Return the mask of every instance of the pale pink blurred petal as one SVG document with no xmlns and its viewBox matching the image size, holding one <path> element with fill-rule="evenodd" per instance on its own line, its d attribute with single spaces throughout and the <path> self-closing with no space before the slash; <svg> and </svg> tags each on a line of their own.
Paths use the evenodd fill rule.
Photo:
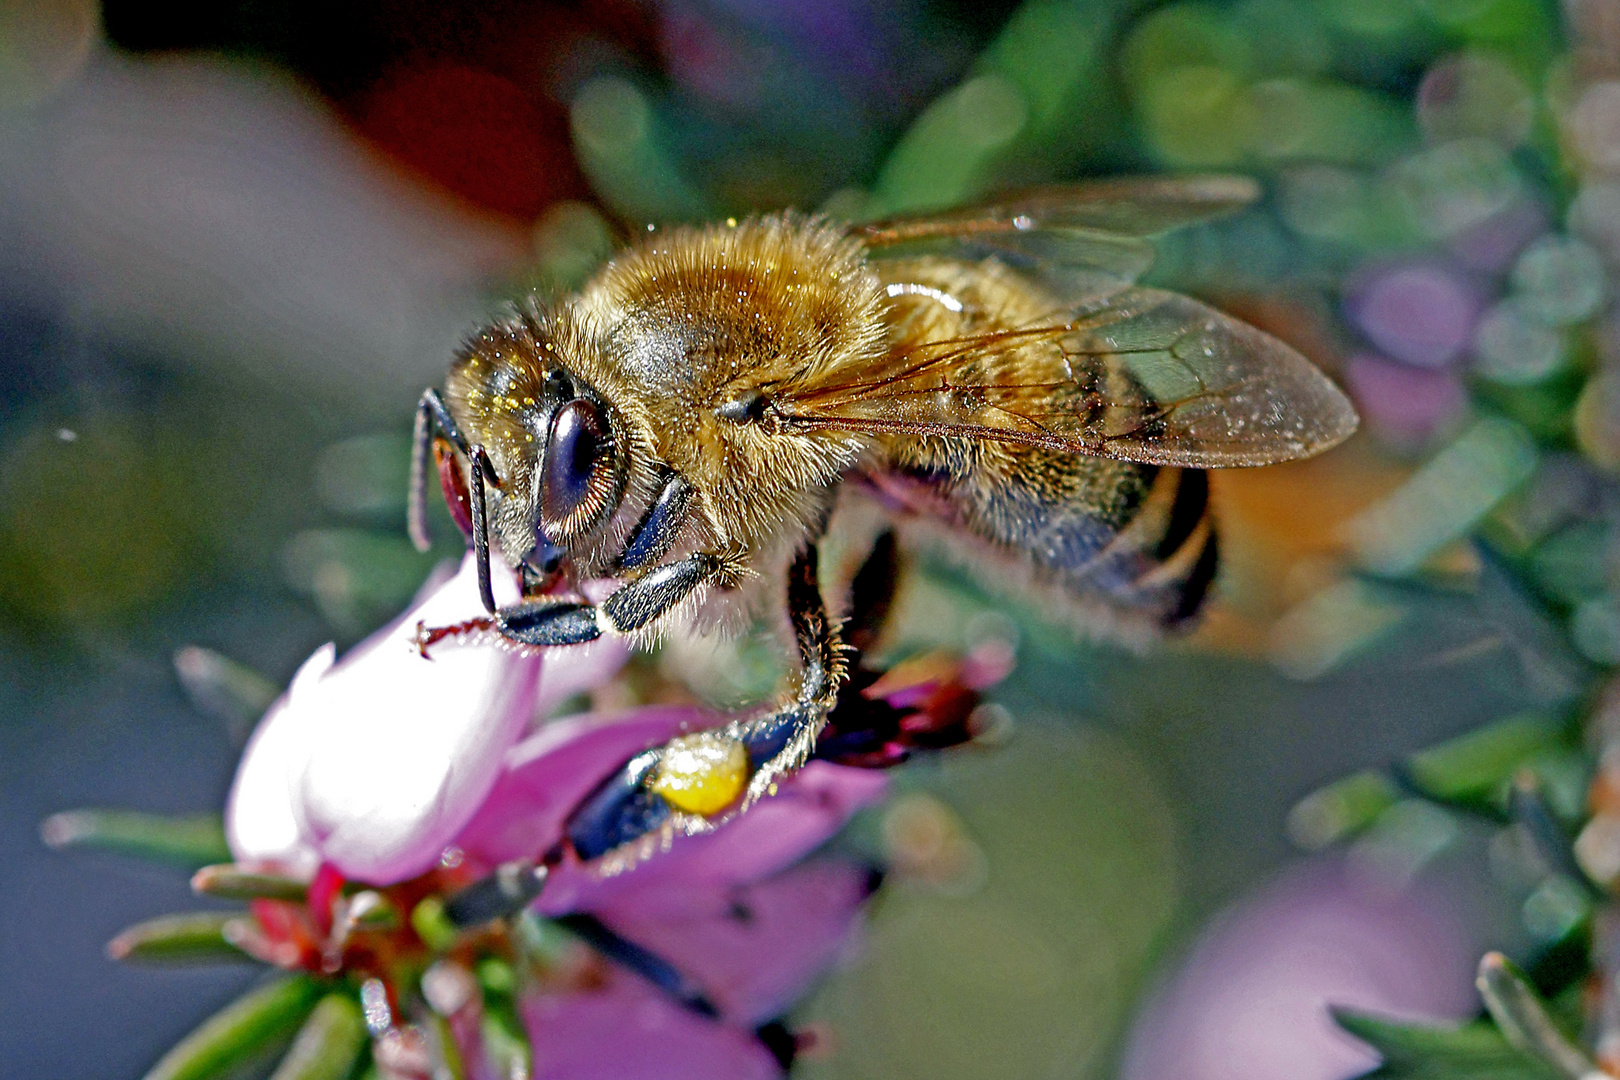
<svg viewBox="0 0 1620 1080">
<path fill-rule="evenodd" d="M 1403 362 L 1426 368 L 1443 368 L 1458 359 L 1469 342 L 1482 305 L 1474 290 L 1456 273 L 1440 265 L 1417 263 L 1371 268 L 1351 287 L 1348 309 L 1351 318 L 1381 351 Z"/>
<path fill-rule="evenodd" d="M 534 1080 L 623 1080 L 630 1077 L 657 1077 L 661 1080 L 774 1080 L 782 1075 L 779 1066 L 763 1045 L 748 1032 L 702 1017 L 640 978 L 610 964 L 598 983 L 524 996 L 519 1007 L 534 1049 Z"/>
<path fill-rule="evenodd" d="M 554 721 L 506 752 L 499 777 L 478 811 L 456 839 L 456 844 L 473 857 L 489 863 L 542 855 L 560 837 L 564 820 L 595 787 L 635 755 L 682 732 L 715 724 L 715 717 L 693 706 L 650 707 L 614 718 L 591 714 Z"/>
<path fill-rule="evenodd" d="M 777 794 L 761 800 L 747 813 L 712 833 L 676 838 L 669 851 L 656 855 L 629 873 L 599 879 L 590 868 L 568 863 L 560 866 L 540 898 L 540 909 L 549 914 L 595 910 L 628 895 L 650 895 L 670 885 L 701 885 L 711 888 L 724 888 L 766 878 L 797 862 L 838 832 L 855 812 L 880 800 L 887 790 L 887 777 L 881 772 L 812 761 L 781 785 Z"/>
<path fill-rule="evenodd" d="M 545 669 L 536 705 L 537 717 L 544 717 L 576 695 L 602 687 L 612 680 L 630 657 L 632 649 L 623 638 L 603 638 L 589 644 L 549 649 L 545 655 Z"/>
<path fill-rule="evenodd" d="M 1477 224 L 1465 229 L 1448 239 L 1448 246 L 1461 263 L 1470 269 L 1493 273 L 1504 272 L 1529 243 L 1546 232 L 1550 224 L 1546 210 L 1539 203 L 1523 198 Z"/>
<path fill-rule="evenodd" d="M 1125 1056 L 1123 1080 L 1338 1080 L 1360 1074 L 1376 1064 L 1376 1055 L 1333 1024 L 1327 1007 L 1338 1004 L 1400 1018 L 1456 1021 L 1478 1008 L 1472 987 L 1476 951 L 1448 912 L 1444 898 L 1420 893 L 1392 896 L 1333 862 L 1302 865 L 1236 906 L 1211 925 L 1178 972 L 1138 1019 Z"/>
<path fill-rule="evenodd" d="M 281 388 L 344 401 L 379 417 L 407 417 L 423 387 L 443 377 L 446 359 L 481 308 L 481 286 L 524 258 L 518 231 L 477 216 L 426 185 L 409 180 L 354 136 L 327 102 L 277 67 L 186 50 L 144 56 L 98 47 L 82 75 L 28 122 L 5 125 L 0 230 L 8 239 L 1 257 L 20 277 L 53 290 L 81 323 L 122 340 L 150 341 L 155 362 L 226 366 L 234 379 L 249 371 Z"/>
<path fill-rule="evenodd" d="M 850 947 L 862 906 L 875 884 L 870 868 L 840 860 L 814 860 L 760 882 L 721 889 L 709 883 L 667 881 L 657 886 L 622 895 L 595 911 L 600 919 L 622 936 L 652 951 L 698 983 L 728 1021 L 752 1027 L 778 1016 Z"/>
</svg>

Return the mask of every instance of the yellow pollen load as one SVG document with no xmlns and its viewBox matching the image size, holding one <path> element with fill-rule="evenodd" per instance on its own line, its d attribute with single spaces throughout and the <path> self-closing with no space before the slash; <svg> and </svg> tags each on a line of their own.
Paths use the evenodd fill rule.
<svg viewBox="0 0 1620 1080">
<path fill-rule="evenodd" d="M 651 788 L 679 811 L 706 816 L 719 812 L 734 802 L 742 792 L 747 782 L 749 766 L 746 750 L 740 741 L 717 732 L 702 732 L 673 739 L 665 751 Z"/>
</svg>

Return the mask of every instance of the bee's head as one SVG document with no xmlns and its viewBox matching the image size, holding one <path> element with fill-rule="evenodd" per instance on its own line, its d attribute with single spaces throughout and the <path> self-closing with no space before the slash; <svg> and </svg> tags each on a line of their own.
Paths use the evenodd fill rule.
<svg viewBox="0 0 1620 1080">
<path fill-rule="evenodd" d="M 592 536 L 611 518 L 625 495 L 629 467 L 623 426 L 612 404 L 579 373 L 574 359 L 590 346 L 567 311 L 551 313 L 532 305 L 472 336 L 453 362 L 445 385 L 447 402 L 470 444 L 483 445 L 492 458 L 499 484 L 492 524 L 510 564 L 525 563 L 548 574 L 557 569 L 565 557 L 576 558 Z"/>
</svg>

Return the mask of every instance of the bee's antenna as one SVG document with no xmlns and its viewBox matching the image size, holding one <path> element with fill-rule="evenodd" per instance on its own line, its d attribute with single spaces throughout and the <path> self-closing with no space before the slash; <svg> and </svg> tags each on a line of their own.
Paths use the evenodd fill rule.
<svg viewBox="0 0 1620 1080">
<path fill-rule="evenodd" d="M 426 498 L 427 464 L 434 435 L 431 411 L 425 395 L 415 415 L 407 506 L 407 532 L 417 552 L 425 553 L 430 550 L 432 543 L 426 520 Z"/>
<path fill-rule="evenodd" d="M 424 553 L 430 549 L 432 542 L 427 523 L 426 499 L 428 466 L 436 433 L 440 433 L 465 455 L 470 452 L 468 445 L 437 391 L 429 387 L 420 397 L 415 420 L 407 505 L 407 530 L 415 549 Z"/>
<path fill-rule="evenodd" d="M 493 596 L 490 563 L 488 524 L 485 490 L 486 480 L 495 483 L 495 474 L 492 463 L 482 445 L 470 449 L 472 538 L 481 600 L 488 612 L 494 613 L 498 610 Z"/>
</svg>

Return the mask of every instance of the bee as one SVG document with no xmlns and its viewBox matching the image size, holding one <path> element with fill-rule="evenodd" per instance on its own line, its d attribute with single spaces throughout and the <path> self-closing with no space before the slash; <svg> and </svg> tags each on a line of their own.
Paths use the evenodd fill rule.
<svg viewBox="0 0 1620 1080">
<path fill-rule="evenodd" d="M 458 626 L 419 630 L 423 650 L 445 636 L 482 633 L 521 647 L 561 647 L 619 634 L 642 640 L 684 625 L 706 598 L 741 596 L 750 581 L 782 581 L 800 665 L 792 692 L 760 715 L 641 754 L 579 815 L 573 843 L 584 857 L 611 850 L 663 821 L 698 830 L 747 807 L 808 756 L 845 677 L 840 635 L 819 590 L 818 547 L 837 499 L 862 497 L 897 519 L 930 523 L 966 547 L 968 565 L 995 579 L 1012 573 L 1124 637 L 1183 626 L 1198 613 L 1218 569 L 1217 543 L 1205 470 L 1303 459 L 1342 442 L 1359 422 L 1347 398 L 1302 356 L 1273 337 L 1185 296 L 1134 284 L 1153 258 L 1148 236 L 1241 208 L 1257 195 L 1252 182 L 1227 176 L 1106 181 L 1030 191 L 971 209 L 853 226 L 791 213 L 652 232 L 611 259 L 578 293 L 548 306 L 531 301 L 473 335 L 453 360 L 442 391 L 425 391 L 417 415 L 410 523 L 413 540 L 425 550 L 424 489 L 435 462 L 450 508 L 475 549 L 486 616 Z M 496 557 L 521 578 L 522 600 L 498 608 L 489 581 Z M 579 581 L 616 578 L 617 589 L 594 605 L 576 592 Z"/>
</svg>

